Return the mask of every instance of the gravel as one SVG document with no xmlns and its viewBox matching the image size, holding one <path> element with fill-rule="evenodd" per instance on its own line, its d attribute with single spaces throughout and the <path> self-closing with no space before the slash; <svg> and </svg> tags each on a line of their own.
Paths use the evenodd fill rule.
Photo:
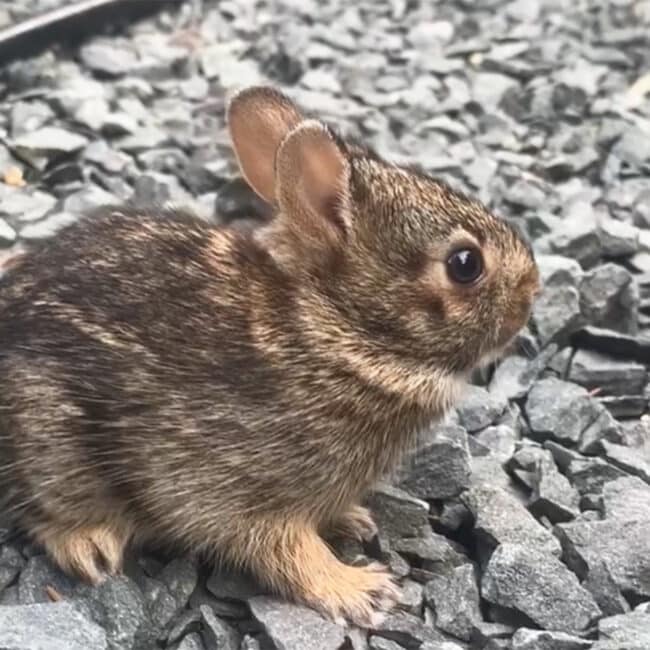
<svg viewBox="0 0 650 650">
<path fill-rule="evenodd" d="M 447 575 L 434 578 L 426 584 L 424 594 L 427 602 L 434 612 L 436 627 L 464 641 L 470 641 L 475 626 L 481 622 L 482 618 L 479 607 L 479 591 L 476 579 L 474 567 L 470 564 L 465 564 L 455 569 Z"/>
<path fill-rule="evenodd" d="M 627 395 L 642 394 L 647 382 L 647 372 L 644 365 L 630 360 L 617 360 L 597 352 L 582 350 L 578 350 L 573 357 L 568 379 L 589 389 L 599 388 L 599 394 L 616 395 Z"/>
<path fill-rule="evenodd" d="M 630 596 L 644 600 L 650 599 L 650 518 L 626 520 L 579 521 L 556 525 L 556 529 L 563 548 L 563 556 L 569 567 L 582 578 L 587 577 L 592 567 L 604 562 L 619 589 Z"/>
<path fill-rule="evenodd" d="M 626 650 L 641 650 L 650 646 L 650 613 L 637 611 L 605 618 L 598 622 L 599 641 L 591 647 L 595 650 L 618 650 L 622 648 Z"/>
<path fill-rule="evenodd" d="M 543 631 L 521 628 L 514 635 L 512 639 L 512 650 L 585 650 L 592 647 L 592 642 L 561 632 Z"/>
<path fill-rule="evenodd" d="M 559 472 L 550 454 L 536 462 L 533 469 L 532 493 L 528 505 L 531 512 L 538 518 L 544 518 L 553 523 L 574 519 L 579 513 L 579 494 L 566 477 Z"/>
<path fill-rule="evenodd" d="M 249 602 L 253 616 L 263 627 L 279 648 L 286 650 L 334 650 L 340 647 L 344 641 L 344 631 L 339 625 L 325 619 L 313 611 L 305 607 L 292 605 L 268 596 L 258 596 L 253 598 Z"/>
<path fill-rule="evenodd" d="M 477 373 L 451 417 L 422 434 L 423 448 L 366 498 L 380 531 L 368 544 L 343 544 L 338 550 L 347 557 L 365 556 L 387 562 L 403 584 L 402 604 L 373 631 L 346 628 L 269 594 L 247 576 L 172 553 L 164 557 L 139 549 L 123 575 L 95 587 L 83 586 L 54 567 L 38 548 L 0 526 L 0 647 L 61 649 L 284 650 L 291 648 L 374 650 L 575 650 L 647 650 L 650 606 L 650 215 L 649 3 L 618 0 L 587 10 L 577 4 L 498 0 L 410 3 L 403 0 L 298 4 L 235 0 L 181 0 L 134 24 L 124 23 L 82 41 L 0 65 L 0 263 L 34 242 L 51 237 L 89 208 L 122 200 L 184 203 L 212 222 L 256 227 L 272 213 L 240 176 L 226 136 L 224 110 L 228 95 L 238 86 L 266 81 L 288 91 L 309 110 L 396 160 L 416 163 L 516 222 L 531 238 L 544 284 L 528 328 L 505 359 Z M 6 0 L 0 10 L 0 26 L 64 4 L 63 0 Z"/>
<path fill-rule="evenodd" d="M 205 625 L 204 634 L 204 638 L 208 647 L 215 647 L 221 650 L 237 650 L 239 646 L 239 637 L 235 630 L 227 623 L 217 617 L 211 608 L 206 605 L 202 605 L 200 611 Z M 251 603 L 253 614 L 266 626 L 274 626 L 274 622 L 266 622 L 274 615 L 268 611 L 264 614 L 258 615 L 259 607 Z M 286 638 L 282 636 L 282 630 L 276 632 L 284 645 Z M 288 648 L 293 647 L 287 642 L 284 646 Z"/>
<path fill-rule="evenodd" d="M 24 559 L 18 550 L 12 546 L 5 545 L 0 548 L 0 592 L 13 582 L 23 568 L 25 563 Z"/>
<path fill-rule="evenodd" d="M 457 408 L 460 423 L 470 432 L 474 432 L 484 428 L 492 424 L 502 415 L 506 408 L 507 404 L 506 400 L 496 394 L 488 392 L 486 389 L 479 386 L 468 386 L 465 390 L 461 401 Z"/>
<path fill-rule="evenodd" d="M 145 596 L 131 578 L 124 576 L 110 577 L 94 589 L 84 585 L 76 587 L 73 598 L 89 616 L 105 630 L 108 648 L 112 650 L 127 647 L 134 647 L 153 640 L 156 620 L 155 613 L 148 610 Z"/>
<path fill-rule="evenodd" d="M 400 482 L 400 487 L 411 494 L 423 499 L 446 499 L 456 496 L 470 486 L 470 478 L 471 472 L 469 451 L 466 430 L 459 426 L 452 425 L 438 428 L 433 432 L 433 439 L 421 447 L 410 463 L 405 468 L 406 478 Z"/>
<path fill-rule="evenodd" d="M 589 427 L 595 423 L 606 409 L 581 386 L 552 377 L 548 377 L 536 383 L 530 391 L 525 407 L 532 435 L 537 439 L 542 440 L 552 439 L 568 445 L 577 445 Z"/>
<path fill-rule="evenodd" d="M 606 616 L 610 616 L 625 613 L 630 611 L 630 606 L 623 596 L 619 587 L 604 561 L 597 560 L 590 565 L 586 579 L 581 584 L 591 593 L 602 612 Z"/>
<path fill-rule="evenodd" d="M 0 606 L 0 647 L 10 650 L 84 650 L 106 650 L 108 646 L 105 631 L 82 614 L 73 604 L 65 602 L 10 606 Z"/>
<path fill-rule="evenodd" d="M 602 614 L 590 593 L 580 585 L 578 578 L 555 557 L 549 553 L 532 547 L 513 544 L 501 544 L 491 557 L 482 581 L 482 595 L 489 601 L 503 607 L 513 609 L 525 615 L 544 629 L 567 632 L 584 630 Z M 546 598 L 548 593 L 555 594 L 553 599 Z"/>
<path fill-rule="evenodd" d="M 560 555 L 560 546 L 553 534 L 542 526 L 516 497 L 502 489 L 484 486 L 479 486 L 471 489 L 463 494 L 462 498 L 474 517 L 474 529 L 476 540 L 484 550 L 485 554 L 503 544 L 518 544 L 525 548 L 539 549 L 550 554 Z"/>
</svg>

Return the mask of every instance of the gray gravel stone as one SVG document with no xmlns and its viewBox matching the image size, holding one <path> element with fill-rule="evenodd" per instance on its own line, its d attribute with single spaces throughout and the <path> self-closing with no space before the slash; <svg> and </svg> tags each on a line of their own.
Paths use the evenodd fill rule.
<svg viewBox="0 0 650 650">
<path fill-rule="evenodd" d="M 624 471 L 600 458 L 586 458 L 582 457 L 571 460 L 567 467 L 566 473 L 573 485 L 582 496 L 589 494 L 599 495 L 602 493 L 603 487 L 607 482 L 612 481 L 627 475 Z"/>
<path fill-rule="evenodd" d="M 111 111 L 109 103 L 105 98 L 92 97 L 83 101 L 76 110 L 74 115 L 75 121 L 93 131 L 101 131 Z"/>
<path fill-rule="evenodd" d="M 592 641 L 580 638 L 563 632 L 551 631 L 543 631 L 524 628 L 519 628 L 512 638 L 512 650 L 586 650 L 592 647 Z"/>
<path fill-rule="evenodd" d="M 384 484 L 378 486 L 367 499 L 367 505 L 370 509 L 382 534 L 392 541 L 405 537 L 418 537 L 426 533 L 430 528 L 428 517 L 430 508 L 426 502 L 411 496 L 403 490 Z"/>
<path fill-rule="evenodd" d="M 599 225 L 598 231 L 603 248 L 603 255 L 608 258 L 626 257 L 638 252 L 640 246 L 639 237 L 639 229 L 633 225 L 617 219 L 604 219 Z"/>
<path fill-rule="evenodd" d="M 407 650 L 425 650 L 429 648 L 436 649 L 440 643 L 449 641 L 443 634 L 426 623 L 419 617 L 399 612 L 395 612 L 387 615 L 378 627 L 372 630 L 373 634 L 394 641 Z"/>
<path fill-rule="evenodd" d="M 541 295 L 534 304 L 532 317 L 535 328 L 540 340 L 543 345 L 553 342 L 564 343 L 569 335 L 578 330 L 585 323 L 580 306 L 580 295 L 577 288 L 570 286 L 560 286 L 548 285 L 543 290 Z"/>
<path fill-rule="evenodd" d="M 262 647 L 259 641 L 254 637 L 247 635 L 242 639 L 241 647 L 240 645 L 240 650 L 262 650 Z M 356 650 L 356 645 L 355 647 L 353 642 L 353 650 Z"/>
<path fill-rule="evenodd" d="M 598 400 L 598 405 L 600 409 L 600 413 L 594 422 L 593 422 L 583 431 L 578 444 L 578 450 L 583 453 L 588 454 L 600 453 L 602 449 L 602 445 L 604 441 L 614 442 L 617 443 L 622 441 L 623 437 L 622 429 L 620 424 L 609 411 L 602 400 Z"/>
<path fill-rule="evenodd" d="M 167 634 L 165 640 L 168 645 L 175 643 L 194 630 L 197 629 L 202 618 L 200 610 L 196 609 L 186 609 L 177 616 L 172 623 Z M 163 633 L 162 637 L 165 637 Z"/>
<path fill-rule="evenodd" d="M 224 568 L 219 568 L 212 573 L 207 580 L 206 585 L 208 589 L 216 598 L 220 599 L 236 601 L 244 601 L 255 596 L 264 595 L 264 590 L 253 578 L 246 574 L 227 570 Z"/>
<path fill-rule="evenodd" d="M 579 513 L 579 494 L 566 477 L 559 472 L 552 457 L 538 460 L 535 465 L 533 472 L 533 491 L 530 498 L 529 505 L 530 511 L 538 518 L 544 517 L 552 523 L 573 520 Z"/>
<path fill-rule="evenodd" d="M 515 451 L 517 441 L 521 438 L 521 435 L 510 426 L 502 424 L 485 428 L 473 436 L 473 441 L 485 446 L 489 450 L 489 454 L 496 458 L 503 463 L 507 462 L 511 457 Z"/>
<path fill-rule="evenodd" d="M 636 317 L 636 309 L 638 298 L 632 276 L 629 271 L 616 264 L 608 263 L 590 270 L 586 273 L 580 285 L 580 305 L 585 320 L 588 324 L 634 334 L 637 330 Z"/>
<path fill-rule="evenodd" d="M 474 626 L 481 622 L 482 618 L 479 606 L 479 592 L 474 569 L 471 564 L 466 564 L 455 569 L 447 575 L 434 578 L 426 584 L 424 593 L 427 602 L 435 614 L 435 626 L 457 638 L 466 641 L 471 641 Z"/>
<path fill-rule="evenodd" d="M 31 222 L 40 219 L 57 204 L 56 198 L 49 194 L 38 190 L 33 191 L 29 189 L 18 189 L 10 191 L 3 196 L 2 189 L 0 185 L 0 213 L 15 218 L 21 222 Z"/>
<path fill-rule="evenodd" d="M 420 615 L 422 611 L 424 597 L 423 594 L 423 585 L 411 579 L 406 579 L 401 584 L 401 597 L 399 603 L 399 607 L 405 611 L 415 615 Z"/>
<path fill-rule="evenodd" d="M 515 400 L 525 397 L 535 381 L 545 368 L 549 361 L 558 350 L 557 346 L 551 344 L 532 360 L 521 356 L 509 356 L 504 359 L 495 370 L 489 385 L 489 392 L 499 399 Z"/>
<path fill-rule="evenodd" d="M 650 613 L 638 612 L 637 611 L 601 619 L 598 624 L 599 641 L 592 646 L 592 650 L 644 650 L 650 647 Z"/>
<path fill-rule="evenodd" d="M 71 595 L 75 587 L 75 582 L 54 565 L 45 555 L 35 555 L 28 560 L 27 564 L 20 574 L 18 585 L 19 604 L 49 603 L 50 599 L 46 590 L 48 586 L 53 588 L 63 596 Z"/>
<path fill-rule="evenodd" d="M 536 256 L 536 260 L 542 281 L 544 286 L 553 285 L 560 286 L 567 285 L 579 287 L 583 277 L 584 273 L 579 263 L 571 258 L 559 255 L 552 255 L 547 254 Z"/>
<path fill-rule="evenodd" d="M 600 238 L 595 228 L 595 224 L 591 219 L 578 218 L 564 220 L 560 226 L 550 236 L 550 248 L 553 253 L 565 256 L 574 259 L 580 263 L 583 268 L 587 268 L 597 263 L 602 255 L 602 246 Z"/>
<path fill-rule="evenodd" d="M 136 153 L 165 146 L 169 143 L 170 137 L 167 132 L 155 125 L 149 124 L 138 128 L 116 142 L 117 146 L 124 151 L 131 153 Z"/>
<path fill-rule="evenodd" d="M 122 40 L 117 46 L 115 42 L 97 40 L 84 45 L 80 50 L 80 55 L 83 63 L 92 70 L 106 75 L 117 76 L 131 73 L 138 64 L 138 58 L 136 53 L 129 49 L 129 45 Z"/>
<path fill-rule="evenodd" d="M 638 476 L 647 483 L 650 483 L 650 458 L 647 450 L 641 450 L 606 441 L 602 441 L 602 445 L 606 456 L 610 463 L 631 474 Z"/>
<path fill-rule="evenodd" d="M 202 77 L 198 76 L 194 76 L 181 82 L 179 86 L 181 92 L 184 97 L 188 99 L 197 101 L 205 99 L 209 92 L 209 83 Z"/>
<path fill-rule="evenodd" d="M 304 607 L 290 604 L 268 596 L 257 596 L 249 600 L 250 606 L 253 616 L 264 628 L 267 633 L 278 647 L 284 650 L 338 650 L 343 643 L 345 638 L 343 628 L 336 624 L 325 619 L 311 609 Z"/>
<path fill-rule="evenodd" d="M 208 605 L 202 605 L 200 608 L 201 615 L 207 629 L 205 630 L 204 637 L 207 646 L 218 648 L 218 650 L 238 650 L 240 645 L 239 636 L 235 630 L 230 625 L 219 619 Z M 253 615 L 260 620 L 252 604 Z M 287 645 L 287 649 L 295 646 Z M 265 621 L 261 621 L 266 626 Z"/>
<path fill-rule="evenodd" d="M 432 439 L 419 448 L 403 471 L 404 478 L 400 482 L 400 486 L 410 494 L 423 499 L 447 499 L 458 495 L 470 485 L 470 457 L 467 440 L 467 432 L 460 426 L 451 425 L 436 427 L 432 433 Z"/>
<path fill-rule="evenodd" d="M 500 641 L 505 640 L 509 641 L 516 629 L 513 626 L 502 623 L 479 621 L 474 626 L 471 643 L 476 647 L 484 648 L 489 646 L 492 641 Z"/>
<path fill-rule="evenodd" d="M 536 210 L 544 206 L 547 200 L 547 192 L 536 183 L 523 179 L 518 179 L 513 184 L 508 186 L 504 196 L 504 200 L 516 206 Z"/>
<path fill-rule="evenodd" d="M 177 612 L 176 602 L 164 584 L 158 580 L 146 576 L 142 581 L 142 592 L 146 601 L 146 606 L 154 626 L 161 629 L 167 625 L 173 618 Z"/>
<path fill-rule="evenodd" d="M 36 604 L 0 607 L 0 647 L 12 650 L 103 650 L 108 648 L 105 631 L 92 621 L 87 619 L 72 603 L 66 602 L 45 604 L 41 603 Z"/>
<path fill-rule="evenodd" d="M 7 545 L 3 545 L 0 549 L 0 593 L 12 583 L 22 569 L 25 564 L 25 561 L 21 554 L 13 546 Z"/>
<path fill-rule="evenodd" d="M 119 174 L 127 167 L 132 160 L 128 155 L 113 148 L 105 140 L 97 140 L 90 143 L 85 149 L 83 155 L 84 159 L 99 166 L 105 171 L 112 174 Z"/>
<path fill-rule="evenodd" d="M 180 557 L 174 559 L 167 564 L 157 577 L 158 580 L 163 583 L 172 597 L 179 611 L 185 607 L 189 599 L 197 584 L 198 578 L 198 574 L 195 562 L 185 557 Z"/>
<path fill-rule="evenodd" d="M 638 417 L 645 413 L 648 406 L 648 400 L 646 396 L 642 395 L 625 395 L 621 396 L 606 396 L 600 397 L 600 401 L 615 418 L 624 419 Z"/>
<path fill-rule="evenodd" d="M 143 595 L 133 580 L 126 576 L 110 576 L 97 586 L 93 587 L 80 583 L 75 590 L 74 597 L 83 611 L 105 630 L 109 649 L 116 650 L 123 648 L 130 648 L 137 644 L 153 641 L 154 632 L 150 625 Z"/>
<path fill-rule="evenodd" d="M 639 478 L 631 476 L 617 479 L 606 483 L 602 488 L 604 517 L 608 519 L 635 520 L 650 519 L 650 486 Z"/>
<path fill-rule="evenodd" d="M 5 588 L 0 594 L 0 606 L 16 606 L 20 604 L 18 590 L 18 586 L 15 584 Z"/>
<path fill-rule="evenodd" d="M 564 564 L 551 554 L 532 546 L 524 546 L 512 544 L 503 544 L 496 549 L 490 560 L 482 580 L 482 594 L 484 598 L 498 605 L 516 610 L 526 615 L 542 628 L 551 630 L 569 632 L 584 630 L 600 615 L 600 611 L 590 593 L 583 588 L 574 574 L 569 571 Z M 553 598 L 548 598 L 546 594 L 553 594 Z"/>
<path fill-rule="evenodd" d="M 472 513 L 475 519 L 475 531 L 477 538 L 486 548 L 491 550 L 504 543 L 519 544 L 542 550 L 551 554 L 560 555 L 560 544 L 553 535 L 536 521 L 520 501 L 504 490 L 486 485 L 472 488 L 460 497 Z"/>
<path fill-rule="evenodd" d="M 620 590 L 639 598 L 650 598 L 650 520 L 622 520 L 612 519 L 600 521 L 580 521 L 558 524 L 555 529 L 563 547 L 563 557 L 568 566 L 581 578 L 585 578 L 591 567 L 604 562 Z M 632 545 L 629 540 L 635 540 Z"/>
<path fill-rule="evenodd" d="M 45 126 L 34 131 L 20 135 L 13 142 L 14 146 L 28 155 L 45 155 L 49 156 L 59 154 L 67 154 L 75 152 L 81 149 L 88 144 L 88 140 L 85 136 L 54 126 Z"/>
<path fill-rule="evenodd" d="M 460 402 L 457 407 L 458 414 L 461 425 L 464 426 L 467 431 L 472 432 L 482 429 L 494 423 L 502 415 L 506 408 L 507 404 L 506 400 L 499 396 L 489 393 L 485 388 L 478 386 L 471 385 L 466 387 Z"/>
<path fill-rule="evenodd" d="M 460 552 L 446 537 L 429 530 L 424 536 L 416 538 L 405 538 L 397 540 L 393 543 L 394 550 L 406 558 L 412 566 L 416 566 L 428 572 L 442 573 L 469 561 L 467 557 Z"/>
<path fill-rule="evenodd" d="M 403 650 L 404 646 L 392 640 L 377 636 L 370 636 L 368 645 L 371 650 Z"/>
<path fill-rule="evenodd" d="M 474 78 L 472 86 L 472 99 L 482 107 L 495 108 L 499 105 L 503 97 L 507 91 L 518 86 L 517 81 L 505 75 L 487 72 L 478 74 Z M 523 190 L 521 193 L 514 191 L 512 193 L 514 199 L 524 194 Z"/>
<path fill-rule="evenodd" d="M 632 361 L 618 360 L 600 353 L 586 350 L 578 350 L 575 354 L 572 361 L 568 379 L 589 389 L 598 388 L 605 394 L 619 395 L 642 394 L 647 380 L 647 371 L 643 364 Z"/>
<path fill-rule="evenodd" d="M 10 131 L 13 138 L 26 133 L 37 130 L 43 126 L 54 117 L 54 112 L 48 103 L 36 100 L 34 101 L 19 101 L 14 104 L 11 109 L 11 122 Z"/>
<path fill-rule="evenodd" d="M 67 196 L 63 203 L 63 212 L 69 214 L 73 214 L 78 216 L 98 207 L 108 205 L 114 205 L 120 201 L 116 196 L 94 184 L 90 184 Z"/>
<path fill-rule="evenodd" d="M 626 129 L 621 138 L 615 145 L 612 150 L 612 155 L 617 157 L 625 164 L 634 169 L 641 171 L 650 159 L 650 147 L 648 135 L 637 128 L 633 128 Z"/>
<path fill-rule="evenodd" d="M 199 634 L 195 633 L 191 633 L 184 637 L 178 644 L 179 645 L 174 646 L 174 650 L 206 650 L 206 647 L 203 643 Z"/>
<path fill-rule="evenodd" d="M 536 438 L 543 440 L 554 439 L 564 443 L 577 444 L 583 432 L 597 419 L 604 408 L 580 386 L 551 377 L 538 381 L 532 388 L 528 396 L 525 408 L 532 431 Z"/>
<path fill-rule="evenodd" d="M 443 502 L 442 510 L 438 518 L 438 522 L 446 531 L 456 531 L 464 524 L 471 522 L 471 514 L 465 505 L 455 500 Z"/>
<path fill-rule="evenodd" d="M 621 592 L 605 562 L 599 561 L 589 566 L 587 577 L 582 583 L 583 587 L 591 593 L 602 612 L 606 616 L 610 616 L 625 613 L 630 611 L 630 607 Z"/>
</svg>

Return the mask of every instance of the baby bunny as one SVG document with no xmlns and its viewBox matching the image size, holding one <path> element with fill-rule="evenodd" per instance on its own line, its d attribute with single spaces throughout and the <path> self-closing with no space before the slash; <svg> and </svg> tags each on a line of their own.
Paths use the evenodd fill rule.
<svg viewBox="0 0 650 650">
<path fill-rule="evenodd" d="M 340 140 L 325 124 L 305 117 L 289 98 L 269 87 L 241 90 L 230 102 L 227 117 L 234 148 L 245 180 L 274 209 L 271 222 L 252 232 L 212 226 L 188 213 L 172 210 L 107 207 L 69 226 L 12 264 L 0 282 L 0 492 L 15 520 L 64 569 L 94 583 L 120 569 L 126 545 L 160 540 L 251 571 L 267 588 L 332 617 L 371 627 L 400 595 L 390 574 L 382 565 L 349 566 L 337 559 L 323 538 L 335 532 L 371 538 L 376 528 L 361 499 L 379 478 L 394 469 L 422 430 L 448 411 L 473 368 L 500 354 L 527 320 L 538 285 L 538 273 L 530 248 L 513 228 L 481 205 L 423 174 L 388 162 L 366 148 Z"/>
</svg>

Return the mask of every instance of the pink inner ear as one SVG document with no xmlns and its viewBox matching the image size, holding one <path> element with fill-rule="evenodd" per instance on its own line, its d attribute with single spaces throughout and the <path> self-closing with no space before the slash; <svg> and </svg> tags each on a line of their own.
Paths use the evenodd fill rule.
<svg viewBox="0 0 650 650">
<path fill-rule="evenodd" d="M 348 193 L 349 173 L 349 164 L 344 154 L 336 143 L 322 126 L 318 125 L 305 133 L 298 143 L 299 148 L 301 184 L 303 199 L 315 215 L 330 222 L 345 235 L 347 229 L 345 214 Z"/>
<path fill-rule="evenodd" d="M 246 89 L 233 98 L 228 110 L 228 121 L 231 137 L 242 175 L 257 194 L 269 203 L 273 203 L 275 199 L 275 158 L 280 144 L 293 128 L 303 119 L 300 113 L 290 100 L 276 91 L 265 87 Z"/>
</svg>

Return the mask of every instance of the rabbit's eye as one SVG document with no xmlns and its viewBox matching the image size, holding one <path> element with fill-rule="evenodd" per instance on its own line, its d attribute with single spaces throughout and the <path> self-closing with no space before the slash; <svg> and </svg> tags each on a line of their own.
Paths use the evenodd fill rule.
<svg viewBox="0 0 650 650">
<path fill-rule="evenodd" d="M 448 257 L 446 266 L 448 275 L 452 281 L 461 284 L 469 284 L 474 282 L 481 276 L 483 269 L 483 261 L 479 251 L 472 248 L 464 248 L 455 251 Z"/>
</svg>

